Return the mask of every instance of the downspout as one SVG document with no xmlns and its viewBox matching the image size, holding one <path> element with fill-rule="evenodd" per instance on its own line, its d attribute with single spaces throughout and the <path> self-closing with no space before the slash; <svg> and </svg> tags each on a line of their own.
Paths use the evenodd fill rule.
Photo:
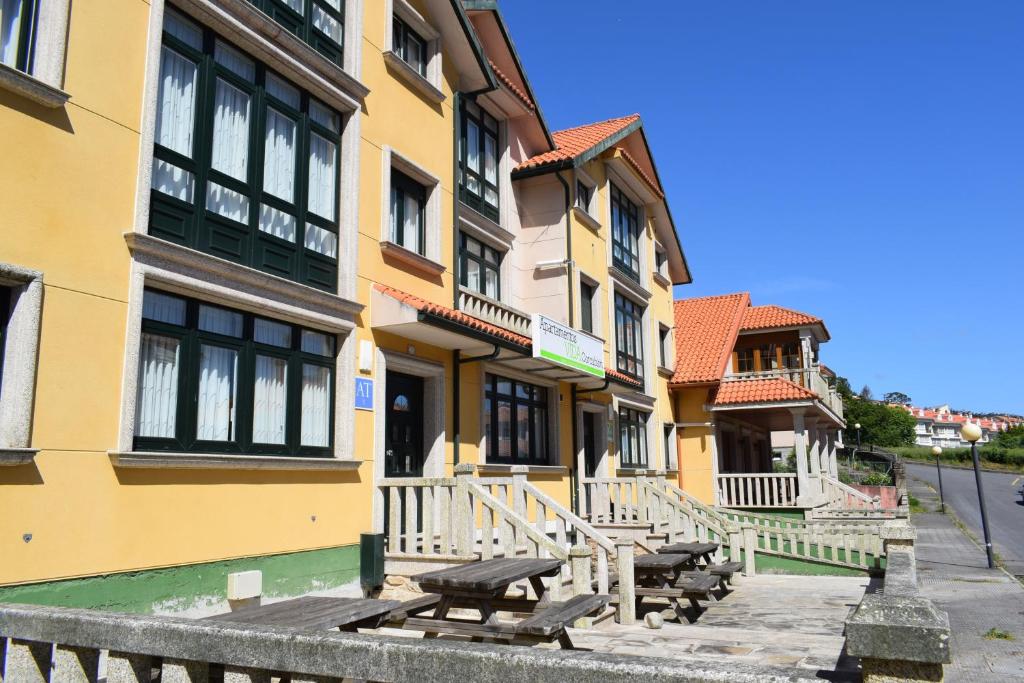
<svg viewBox="0 0 1024 683">
<path fill-rule="evenodd" d="M 579 454 L 578 422 L 577 411 L 577 386 L 574 382 L 570 388 L 570 412 L 572 460 L 569 467 L 570 497 L 574 514 L 580 515 L 580 506 L 578 486 L 579 478 L 578 458 Z M 566 251 L 566 264 L 568 299 L 568 319 L 569 327 L 574 328 L 574 309 L 575 305 L 573 279 L 574 273 L 572 251 L 571 194 L 570 186 L 559 171 L 554 175 L 563 186 L 565 203 Z"/>
</svg>

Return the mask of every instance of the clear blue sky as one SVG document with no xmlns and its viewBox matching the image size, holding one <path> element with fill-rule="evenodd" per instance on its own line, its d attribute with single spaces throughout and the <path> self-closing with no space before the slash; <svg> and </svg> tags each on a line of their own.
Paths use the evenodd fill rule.
<svg viewBox="0 0 1024 683">
<path fill-rule="evenodd" d="M 946 403 L 968 410 L 1024 412 L 1024 1 L 862 0 L 781 0 L 634 2 L 615 0 L 505 0 L 500 5 L 552 130 L 640 111 L 694 277 L 694 284 L 676 288 L 677 298 L 750 290 L 755 304 L 776 303 L 822 316 L 833 336 L 821 358 L 858 388 L 867 383 L 876 395 L 899 389 L 923 405 Z"/>
</svg>

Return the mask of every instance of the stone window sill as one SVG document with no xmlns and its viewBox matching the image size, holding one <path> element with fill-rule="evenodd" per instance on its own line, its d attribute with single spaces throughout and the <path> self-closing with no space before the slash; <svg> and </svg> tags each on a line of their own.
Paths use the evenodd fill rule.
<svg viewBox="0 0 1024 683">
<path fill-rule="evenodd" d="M 446 98 L 442 91 L 390 50 L 384 50 L 382 54 L 385 62 L 393 71 L 395 75 L 404 81 L 426 99 L 435 104 L 441 104 Z"/>
<path fill-rule="evenodd" d="M 668 277 L 657 271 L 654 271 L 652 274 L 654 282 L 664 287 L 670 287 L 672 283 L 671 282 Z"/>
<path fill-rule="evenodd" d="M 0 63 L 0 87 L 15 93 L 47 108 L 60 108 L 71 98 L 69 94 L 37 79 L 30 75 Z"/>
<path fill-rule="evenodd" d="M 657 370 L 661 376 L 665 377 L 670 378 L 674 375 L 673 369 L 663 366 L 658 366 Z"/>
<path fill-rule="evenodd" d="M 247 470 L 335 470 L 349 471 L 358 469 L 362 461 L 327 458 L 212 454 L 175 453 L 171 452 L 123 452 L 109 451 L 108 455 L 113 465 L 120 468 L 183 469 L 203 469 L 222 470 L 226 469 Z"/>
<path fill-rule="evenodd" d="M 23 448 L 0 447 L 0 466 L 17 466 L 32 463 L 39 449 Z"/>
<path fill-rule="evenodd" d="M 441 275 L 446 269 L 444 265 L 424 256 L 414 252 L 396 243 L 389 241 L 382 241 L 380 245 L 383 253 L 389 256 L 401 261 L 421 274 L 433 277 Z"/>
<path fill-rule="evenodd" d="M 601 228 L 600 222 L 588 212 L 577 206 L 573 206 L 573 212 L 577 219 L 584 225 L 595 232 L 599 232 Z"/>
<path fill-rule="evenodd" d="M 479 474 L 495 474 L 510 475 L 514 465 L 495 463 L 488 464 L 487 463 L 476 466 Z M 568 474 L 568 468 L 564 466 L 537 465 L 527 466 L 527 472 L 531 474 Z"/>
</svg>

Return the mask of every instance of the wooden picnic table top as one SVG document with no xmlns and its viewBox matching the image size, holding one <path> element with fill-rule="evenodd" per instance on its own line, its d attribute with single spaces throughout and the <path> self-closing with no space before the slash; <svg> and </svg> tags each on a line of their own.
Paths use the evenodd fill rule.
<svg viewBox="0 0 1024 683">
<path fill-rule="evenodd" d="M 692 563 L 694 559 L 693 554 L 685 553 L 665 553 L 638 555 L 634 560 L 634 570 L 642 573 L 651 572 L 662 572 L 675 571 L 681 567 L 685 566 Z"/>
<path fill-rule="evenodd" d="M 419 584 L 424 591 L 443 593 L 452 591 L 495 592 L 508 586 L 521 579 L 555 575 L 563 563 L 563 560 L 553 559 L 525 558 L 500 558 L 475 562 L 413 576 L 411 580 Z"/>
<path fill-rule="evenodd" d="M 692 555 L 708 555 L 714 552 L 718 549 L 720 544 L 709 542 L 683 542 L 663 546 L 657 549 L 659 554 L 665 554 L 688 553 Z"/>
<path fill-rule="evenodd" d="M 354 598 L 345 598 L 314 596 L 304 596 L 299 598 L 246 608 L 233 612 L 205 617 L 205 620 L 246 624 L 282 626 L 312 630 L 323 630 L 348 627 L 368 620 L 383 619 L 393 610 L 401 606 L 401 601 Z"/>
</svg>

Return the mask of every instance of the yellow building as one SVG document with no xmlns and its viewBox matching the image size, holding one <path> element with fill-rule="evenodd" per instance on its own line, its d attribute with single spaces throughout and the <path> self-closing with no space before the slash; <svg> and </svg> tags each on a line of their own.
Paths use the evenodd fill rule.
<svg viewBox="0 0 1024 683">
<path fill-rule="evenodd" d="M 526 464 L 531 479 L 567 508 L 572 504 L 574 478 L 632 468 L 674 468 L 673 418 L 667 390 L 672 371 L 672 286 L 690 278 L 638 116 L 550 134 L 500 15 L 492 3 L 447 0 L 124 0 L 70 5 L 67 0 L 21 0 L 25 41 L 2 48 L 0 126 L 20 143 L 1 165 L 8 222 L 0 243 L 4 357 L 0 400 L 0 599 L 201 614 L 224 599 L 224 575 L 236 569 L 263 569 L 266 594 L 285 595 L 343 586 L 357 578 L 359 533 L 384 529 L 386 478 L 450 475 L 457 462 L 476 464 L 481 474 L 500 475 Z"/>
</svg>

